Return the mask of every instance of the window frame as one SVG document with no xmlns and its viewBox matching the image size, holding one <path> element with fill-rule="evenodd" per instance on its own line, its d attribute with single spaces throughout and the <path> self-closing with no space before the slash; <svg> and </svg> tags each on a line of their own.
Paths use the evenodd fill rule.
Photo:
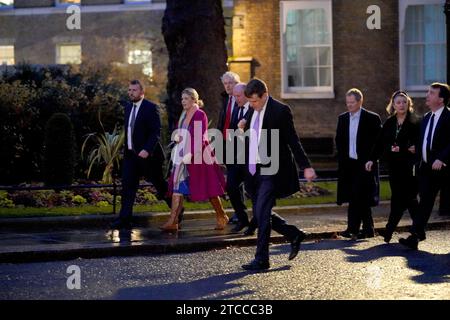
<svg viewBox="0 0 450 320">
<path fill-rule="evenodd" d="M 407 78 L 406 73 L 407 73 L 406 62 L 407 62 L 406 55 L 406 47 L 405 43 L 406 37 L 405 33 L 406 31 L 406 11 L 409 6 L 420 5 L 442 5 L 442 11 L 444 11 L 445 0 L 399 0 L 399 76 L 400 88 L 407 91 L 413 97 L 425 97 L 428 90 L 429 85 L 417 85 L 407 86 L 406 82 Z M 444 15 L 444 12 L 441 13 Z"/>
<path fill-rule="evenodd" d="M 79 65 L 82 64 L 82 46 L 81 42 L 63 42 L 61 43 L 57 43 L 56 46 L 56 58 L 55 60 L 56 64 L 65 65 L 71 64 L 75 65 Z M 80 63 L 76 63 L 72 62 L 68 63 L 63 63 L 59 61 L 60 59 L 60 48 L 63 46 L 76 46 L 76 45 L 80 47 Z"/>
<path fill-rule="evenodd" d="M 144 70 L 144 65 L 146 64 L 142 62 L 140 63 L 131 63 L 129 59 L 130 59 L 130 52 L 139 50 L 144 51 L 149 51 L 150 53 L 150 61 L 151 73 L 148 75 L 142 71 L 143 73 L 144 74 L 150 78 L 153 78 L 154 74 L 153 52 L 151 44 L 148 40 L 140 39 L 133 39 L 128 42 L 128 43 L 126 47 L 126 55 L 125 60 L 128 65 L 142 65 L 142 66 Z"/>
<path fill-rule="evenodd" d="M 335 97 L 334 90 L 334 78 L 333 35 L 333 23 L 332 0 L 300 0 L 298 1 L 280 1 L 280 26 L 281 74 L 281 97 L 284 99 L 332 99 Z M 316 9 L 320 8 L 324 9 L 329 20 L 328 31 L 330 35 L 331 42 L 329 46 L 331 51 L 330 55 L 331 75 L 330 86 L 300 87 L 288 87 L 287 70 L 287 52 L 286 52 L 284 35 L 286 30 L 287 14 L 289 10 L 302 9 L 300 10 L 311 9 Z"/>
<path fill-rule="evenodd" d="M 7 65 L 7 66 L 14 65 L 16 64 L 15 49 L 15 45 L 13 44 L 1 44 L 0 47 L 12 47 L 12 51 L 13 55 L 12 56 L 13 62 L 12 64 L 6 63 L 3 62 L 2 58 L 0 58 L 0 66 Z"/>
</svg>

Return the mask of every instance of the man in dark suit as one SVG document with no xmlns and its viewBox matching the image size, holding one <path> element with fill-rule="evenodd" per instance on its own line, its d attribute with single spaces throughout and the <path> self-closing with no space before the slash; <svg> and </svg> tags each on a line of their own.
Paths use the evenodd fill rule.
<svg viewBox="0 0 450 320">
<path fill-rule="evenodd" d="M 426 236 L 425 229 L 433 208 L 438 193 L 450 179 L 449 167 L 450 161 L 450 111 L 447 106 L 450 99 L 450 88 L 447 84 L 441 83 L 433 83 L 428 90 L 426 97 L 426 103 L 430 110 L 424 117 L 421 126 L 421 133 L 419 144 L 416 148 L 420 161 L 418 173 L 419 181 L 419 193 L 420 197 L 419 208 L 417 216 L 413 217 L 413 224 L 411 228 L 411 235 L 407 238 L 401 238 L 398 242 L 412 249 L 417 250 L 419 241 L 425 240 Z"/>
<path fill-rule="evenodd" d="M 238 161 L 239 155 L 239 147 L 238 145 L 241 141 L 234 137 L 237 135 L 231 133 L 227 142 L 226 149 L 234 148 L 233 157 L 231 163 L 227 161 L 227 192 L 235 212 L 237 218 L 237 222 L 235 226 L 232 230 L 234 232 L 239 232 L 246 227 L 250 227 L 248 216 L 247 209 L 244 202 L 244 193 L 243 186 L 246 174 L 246 168 L 245 163 Z M 243 119 L 245 119 L 250 109 L 251 109 L 245 95 L 245 91 L 246 85 L 242 83 L 237 83 L 233 89 L 233 96 L 236 102 L 236 106 L 235 115 L 231 122 L 230 129 L 234 130 L 238 130 L 238 123 Z M 252 234 L 257 226 L 252 226 L 250 229 Z M 242 154 L 242 160 L 245 161 L 243 152 Z M 226 154 L 230 155 L 230 151 Z"/>
<path fill-rule="evenodd" d="M 359 238 L 374 237 L 374 228 L 371 210 L 371 207 L 377 205 L 379 201 L 379 182 L 377 161 L 373 161 L 374 163 L 370 171 L 365 170 L 366 162 L 377 159 L 370 159 L 371 152 L 381 131 L 382 125 L 379 115 L 362 108 L 363 100 L 363 96 L 360 90 L 353 88 L 346 93 L 346 104 L 349 111 L 339 115 L 335 140 L 338 156 L 338 177 L 337 200 L 338 205 L 348 202 L 348 220 L 347 229 L 340 233 L 341 236 L 354 239 Z M 361 221 L 363 225 L 362 231 L 360 232 Z"/>
<path fill-rule="evenodd" d="M 271 230 L 272 210 L 277 198 L 286 197 L 299 191 L 299 181 L 298 172 L 295 162 L 303 170 L 305 178 L 309 181 L 315 178 L 315 173 L 303 149 L 294 127 L 292 113 L 289 106 L 285 105 L 269 96 L 266 84 L 258 79 L 253 79 L 246 85 L 245 94 L 253 111 L 245 126 L 245 131 L 250 134 L 246 141 L 246 162 L 247 174 L 245 186 L 252 199 L 254 216 L 257 222 L 258 230 L 257 245 L 255 259 L 251 262 L 242 266 L 245 270 L 264 270 L 269 268 L 269 243 Z M 287 224 L 283 219 L 284 223 L 277 227 L 291 242 L 291 249 L 289 260 L 293 259 L 298 253 L 301 241 L 305 239 L 305 233 L 294 226 Z"/>
<path fill-rule="evenodd" d="M 227 171 L 227 184 L 226 189 L 235 213 L 230 219 L 230 223 L 236 223 L 236 226 L 231 230 L 234 232 L 238 232 L 248 225 L 248 221 L 246 222 L 243 218 L 246 213 L 246 207 L 244 201 L 243 191 L 239 183 L 241 171 L 239 167 L 235 165 L 234 161 L 227 161 L 227 149 L 234 145 L 230 140 L 230 134 L 226 130 L 235 130 L 237 127 L 237 120 L 239 107 L 233 94 L 233 89 L 240 81 L 239 75 L 233 72 L 229 71 L 222 75 L 221 80 L 224 87 L 225 91 L 222 95 L 223 101 L 223 107 L 220 113 L 217 127 L 222 133 L 224 145 L 223 154 L 223 161 L 226 165 Z"/>
<path fill-rule="evenodd" d="M 157 191 L 157 195 L 158 199 L 164 199 L 170 208 L 170 199 L 166 199 L 167 188 L 167 183 L 163 175 L 162 166 L 165 158 L 160 141 L 161 122 L 159 113 L 158 106 L 149 101 L 144 98 L 144 89 L 139 80 L 132 80 L 129 85 L 128 94 L 131 102 L 125 106 L 124 126 L 125 134 L 125 147 L 122 168 L 122 189 L 121 208 L 119 216 L 111 225 L 112 229 L 130 228 L 133 208 L 140 177 L 144 176 L 151 181 Z"/>
</svg>

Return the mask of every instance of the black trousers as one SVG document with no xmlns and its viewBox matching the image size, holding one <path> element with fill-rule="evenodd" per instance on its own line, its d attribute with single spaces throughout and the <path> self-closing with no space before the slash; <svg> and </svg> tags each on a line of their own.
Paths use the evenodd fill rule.
<svg viewBox="0 0 450 320">
<path fill-rule="evenodd" d="M 258 169 L 256 174 L 246 179 L 246 189 L 251 195 L 253 207 L 253 214 L 257 224 L 258 229 L 257 242 L 257 247 L 255 256 L 255 260 L 262 262 L 266 262 L 269 261 L 269 245 L 271 229 L 285 236 L 288 241 L 291 241 L 301 232 L 296 226 L 287 224 L 287 222 L 277 214 L 273 213 L 272 209 L 276 201 L 275 193 L 274 176 L 261 175 Z"/>
<path fill-rule="evenodd" d="M 416 177 L 412 173 L 412 167 L 407 167 L 405 168 L 395 168 L 390 171 L 389 175 L 389 179 L 391 190 L 391 202 L 390 204 L 391 208 L 386 229 L 388 233 L 393 233 L 398 225 L 405 211 L 408 210 L 412 220 L 416 218 L 418 214 L 418 200 L 417 196 L 418 192 L 418 182 Z"/>
<path fill-rule="evenodd" d="M 448 179 L 443 185 L 440 192 L 440 197 L 439 214 L 442 215 L 450 215 L 450 182 Z"/>
<path fill-rule="evenodd" d="M 249 224 L 249 220 L 246 205 L 245 207 L 243 185 L 245 180 L 246 170 L 245 165 L 231 164 L 227 166 L 227 187 L 226 185 L 227 192 L 234 210 L 240 223 L 245 224 Z"/>
<path fill-rule="evenodd" d="M 150 157 L 146 159 L 139 158 L 134 152 L 126 150 L 124 156 L 122 168 L 122 192 L 120 218 L 126 220 L 132 218 L 133 207 L 135 200 L 140 178 L 144 177 L 151 182 L 157 191 L 157 199 L 164 199 L 169 206 L 171 206 L 171 201 L 165 197 L 168 189 L 168 185 L 166 180 L 164 177 L 162 167 L 163 161 L 160 159 Z"/>
<path fill-rule="evenodd" d="M 370 184 L 373 177 L 371 173 L 367 172 L 364 167 L 364 164 L 357 160 L 349 159 L 347 165 L 347 170 L 349 177 L 349 181 L 350 193 L 348 209 L 348 222 L 347 231 L 354 234 L 358 234 L 362 221 L 362 231 L 366 233 L 370 233 L 374 232 L 374 226 L 370 202 L 370 198 L 373 191 L 371 189 Z"/>
<path fill-rule="evenodd" d="M 416 235 L 420 240 L 424 240 L 426 237 L 425 230 L 433 208 L 438 193 L 446 183 L 448 183 L 449 176 L 447 167 L 439 171 L 432 170 L 431 165 L 424 162 L 422 162 L 419 169 L 419 197 L 420 195 L 419 207 L 417 216 L 413 220 L 413 224 L 411 229 L 411 233 Z"/>
</svg>

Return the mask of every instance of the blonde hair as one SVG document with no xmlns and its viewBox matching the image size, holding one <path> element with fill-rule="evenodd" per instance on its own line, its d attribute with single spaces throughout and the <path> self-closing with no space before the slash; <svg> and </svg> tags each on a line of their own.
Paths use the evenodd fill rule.
<svg viewBox="0 0 450 320">
<path fill-rule="evenodd" d="M 194 101 L 199 107 L 203 107 L 204 105 L 203 101 L 201 100 L 200 100 L 198 92 L 195 89 L 191 88 L 186 88 L 182 91 L 181 95 L 185 94 L 191 97 Z"/>
<path fill-rule="evenodd" d="M 389 115 L 395 114 L 395 107 L 394 109 L 395 99 L 399 96 L 401 96 L 407 99 L 408 108 L 407 112 L 410 113 L 414 112 L 413 103 L 412 99 L 411 98 L 406 92 L 400 90 L 395 92 L 392 95 L 388 105 L 387 104 L 386 110 Z"/>
</svg>

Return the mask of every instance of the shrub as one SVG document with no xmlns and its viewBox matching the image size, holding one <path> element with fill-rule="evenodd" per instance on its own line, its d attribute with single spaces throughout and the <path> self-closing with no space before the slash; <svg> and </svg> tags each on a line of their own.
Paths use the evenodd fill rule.
<svg viewBox="0 0 450 320">
<path fill-rule="evenodd" d="M 4 191 L 0 191 L 0 207 L 3 208 L 13 208 L 15 207 L 14 202 L 10 199 L 8 197 L 8 193 Z"/>
<path fill-rule="evenodd" d="M 147 188 L 143 188 L 145 189 L 138 189 L 136 197 L 136 203 L 141 204 L 153 204 L 158 202 L 158 200 L 155 194 L 151 193 L 149 189 Z"/>
<path fill-rule="evenodd" d="M 62 113 L 55 113 L 49 120 L 46 126 L 45 131 L 44 162 L 44 175 L 46 185 L 59 185 L 69 184 L 73 183 L 75 155 L 75 143 L 72 123 L 67 115 Z"/>
<path fill-rule="evenodd" d="M 79 195 L 74 195 L 72 198 L 72 203 L 75 205 L 79 205 L 77 206 L 83 205 L 87 203 L 87 201 L 83 196 Z"/>
<path fill-rule="evenodd" d="M 124 130 L 119 130 L 116 125 L 112 133 L 107 132 L 103 129 L 103 133 L 100 134 L 96 133 L 89 133 L 83 143 L 81 151 L 82 157 L 85 151 L 85 148 L 90 139 L 94 140 L 94 146 L 87 156 L 89 167 L 87 174 L 88 178 L 94 165 L 104 165 L 102 179 L 102 183 L 107 184 L 111 184 L 113 181 L 113 174 L 114 166 L 117 170 L 120 164 L 121 154 L 123 147 L 125 134 Z M 99 115 L 99 121 L 103 128 L 103 125 Z"/>
<path fill-rule="evenodd" d="M 95 204 L 99 202 L 104 201 L 110 204 L 112 204 L 113 200 L 113 196 L 108 192 L 100 190 L 95 190 L 90 193 L 90 202 L 93 204 Z"/>
<path fill-rule="evenodd" d="M 106 201 L 100 201 L 96 203 L 96 206 L 101 207 L 108 207 L 110 204 Z"/>
<path fill-rule="evenodd" d="M 16 65 L 12 71 L 0 75 L 0 184 L 16 184 L 24 181 L 29 182 L 43 179 L 44 127 L 54 113 L 64 113 L 70 116 L 73 124 L 77 145 L 81 147 L 84 136 L 91 132 L 98 132 L 102 129 L 97 121 L 97 113 L 101 110 L 103 117 L 102 121 L 106 131 L 111 132 L 116 124 L 123 124 L 123 108 L 120 102 L 127 99 L 125 82 L 118 81 L 118 78 L 111 76 L 111 70 L 107 68 L 90 69 L 55 66 L 44 67 L 25 65 Z M 86 177 L 86 166 L 77 156 L 76 161 L 76 177 Z M 94 171 L 93 176 L 97 179 L 101 172 Z M 75 154 L 80 154 L 80 147 Z"/>
</svg>

